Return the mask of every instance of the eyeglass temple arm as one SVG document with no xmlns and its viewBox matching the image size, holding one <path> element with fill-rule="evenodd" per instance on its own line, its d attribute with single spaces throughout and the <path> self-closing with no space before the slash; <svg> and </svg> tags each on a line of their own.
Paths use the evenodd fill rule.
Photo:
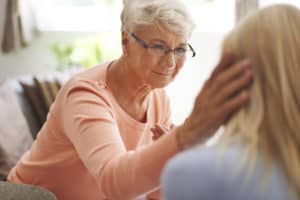
<svg viewBox="0 0 300 200">
<path fill-rule="evenodd" d="M 189 44 L 188 45 L 191 50 L 193 54 L 192 53 L 192 57 L 195 57 L 196 55 L 196 53 L 192 46 Z"/>
<path fill-rule="evenodd" d="M 131 36 L 137 41 L 145 48 L 148 48 L 149 47 L 144 41 L 137 37 L 134 33 L 130 33 Z"/>
</svg>

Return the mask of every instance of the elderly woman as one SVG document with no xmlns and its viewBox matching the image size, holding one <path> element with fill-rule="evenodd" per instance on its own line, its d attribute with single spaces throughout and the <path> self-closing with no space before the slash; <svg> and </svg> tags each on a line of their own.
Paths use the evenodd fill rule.
<svg viewBox="0 0 300 200">
<path fill-rule="evenodd" d="M 248 92 L 243 90 L 249 83 L 251 79 L 251 71 L 248 61 L 232 65 L 233 58 L 229 54 L 225 55 L 197 98 L 192 112 L 183 124 L 171 130 L 171 112 L 169 101 L 163 88 L 171 82 L 181 69 L 186 59 L 195 56 L 195 52 L 188 42 L 194 27 L 194 23 L 184 6 L 175 0 L 130 0 L 125 2 L 121 17 L 122 21 L 122 44 L 123 54 L 119 59 L 99 65 L 75 76 L 65 84 L 59 93 L 49 112 L 46 122 L 40 131 L 36 140 L 30 149 L 11 172 L 8 178 L 11 182 L 32 184 L 46 188 L 54 193 L 59 200 L 70 200 L 131 199 L 144 195 L 149 199 L 159 199 L 159 193 L 150 193 L 159 188 L 161 171 L 167 160 L 182 150 L 191 146 L 197 141 L 205 141 L 224 121 L 229 115 L 248 101 Z"/>
<path fill-rule="evenodd" d="M 206 148 L 200 147 L 189 150 L 175 157 L 167 164 L 162 177 L 162 186 L 166 200 L 210 200 L 214 199 L 233 200 L 293 200 L 300 199 L 300 176 L 299 172 L 300 162 L 300 81 L 299 77 L 300 71 L 300 10 L 292 5 L 278 4 L 255 12 L 249 16 L 228 35 L 224 41 L 224 50 L 231 49 L 238 58 L 249 57 L 254 64 L 254 79 L 250 91 L 251 102 L 237 112 L 228 122 L 225 127 L 225 131 L 217 145 Z"/>
</svg>

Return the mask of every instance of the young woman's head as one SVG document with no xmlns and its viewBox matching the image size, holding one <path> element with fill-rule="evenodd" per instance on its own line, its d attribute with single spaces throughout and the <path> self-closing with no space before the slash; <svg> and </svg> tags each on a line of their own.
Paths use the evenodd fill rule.
<svg viewBox="0 0 300 200">
<path fill-rule="evenodd" d="M 241 110 L 232 117 L 225 128 L 224 140 L 228 142 L 233 141 L 237 138 L 241 140 L 247 152 L 252 156 L 256 156 L 258 151 L 261 152 L 268 164 L 275 162 L 280 163 L 287 175 L 289 183 L 294 186 L 299 195 L 300 191 L 300 90 L 300 10 L 295 7 L 290 5 L 279 4 L 259 10 L 253 13 L 244 19 L 225 39 L 223 45 L 223 51 L 231 51 L 235 53 L 238 58 L 250 58 L 253 63 L 254 69 L 254 79 L 250 90 L 251 101 L 248 106 Z"/>
</svg>

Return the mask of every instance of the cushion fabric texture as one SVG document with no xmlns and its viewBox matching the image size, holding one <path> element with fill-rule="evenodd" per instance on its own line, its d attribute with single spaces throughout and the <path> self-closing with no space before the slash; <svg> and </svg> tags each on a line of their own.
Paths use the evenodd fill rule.
<svg viewBox="0 0 300 200">
<path fill-rule="evenodd" d="M 17 162 L 20 158 L 30 147 L 33 141 L 33 139 L 28 126 L 25 118 L 22 112 L 15 92 L 10 85 L 8 81 L 2 81 L 0 84 L 0 111 L 1 109 L 0 116 L 0 145 L 5 153 L 9 158 L 13 165 Z"/>
<path fill-rule="evenodd" d="M 45 189 L 38 187 L 29 185 L 21 184 L 17 184 L 6 182 L 0 181 L 0 199 L 3 200 L 56 200 L 56 198 L 54 194 Z"/>
</svg>

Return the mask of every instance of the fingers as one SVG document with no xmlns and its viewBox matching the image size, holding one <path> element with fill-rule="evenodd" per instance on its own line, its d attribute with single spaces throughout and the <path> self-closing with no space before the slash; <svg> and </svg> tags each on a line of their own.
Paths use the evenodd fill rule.
<svg viewBox="0 0 300 200">
<path fill-rule="evenodd" d="M 153 134 L 152 136 L 152 140 L 154 140 L 158 139 L 160 134 L 159 135 L 158 131 L 153 127 L 150 129 Z"/>
<path fill-rule="evenodd" d="M 253 78 L 253 74 L 250 61 L 248 60 L 244 60 L 235 64 L 231 67 L 225 70 L 218 74 L 214 81 L 215 81 L 213 92 L 216 96 L 214 100 L 217 105 L 219 105 L 223 113 L 226 113 L 225 121 L 235 112 L 243 106 L 249 101 L 249 93 L 248 88 Z"/>
<path fill-rule="evenodd" d="M 219 91 L 218 97 L 216 98 L 216 102 L 218 103 L 222 103 L 232 96 L 234 96 L 243 90 L 245 90 L 250 84 L 252 80 L 253 76 L 252 70 L 251 69 L 247 69 L 243 74 L 230 82 L 224 85 L 224 86 L 223 90 Z"/>
<path fill-rule="evenodd" d="M 153 127 L 152 129 L 151 127 L 152 134 L 153 132 L 152 139 L 152 140 L 156 140 L 163 134 L 161 130 L 160 130 L 155 127 Z"/>
<path fill-rule="evenodd" d="M 172 129 L 176 128 L 175 124 L 172 123 L 170 127 L 170 130 L 174 130 Z"/>
<path fill-rule="evenodd" d="M 211 80 L 212 84 L 214 85 L 212 89 L 212 92 L 220 92 L 220 88 L 224 87 L 224 85 L 229 84 L 227 83 L 239 77 L 239 76 L 243 76 L 245 72 L 251 68 L 251 64 L 249 60 L 244 60 L 234 64 L 234 65 L 218 74 L 215 78 Z"/>
<path fill-rule="evenodd" d="M 154 124 L 156 125 L 149 130 L 151 130 L 153 134 L 152 139 L 155 140 L 159 138 L 164 134 L 170 131 L 171 130 L 167 128 L 167 127 L 159 125 L 160 124 Z"/>
<path fill-rule="evenodd" d="M 186 132 L 187 135 L 181 140 L 181 144 L 185 145 L 193 144 L 194 141 L 200 141 L 196 138 L 208 138 L 213 135 L 216 130 L 236 111 L 247 103 L 250 97 L 249 92 L 246 87 L 250 85 L 253 75 L 250 60 L 244 60 L 233 64 L 234 59 L 232 54 L 225 54 L 222 58 L 219 64 L 208 81 L 204 85 L 197 97 L 192 111 L 187 120 L 183 125 L 179 127 L 179 131 Z"/>
<path fill-rule="evenodd" d="M 223 108 L 221 112 L 228 113 L 228 116 L 235 112 L 243 106 L 248 102 L 250 97 L 248 92 L 244 91 L 242 91 L 237 95 L 233 97 L 225 103 Z"/>
<path fill-rule="evenodd" d="M 159 137 L 160 136 L 154 135 L 153 134 L 152 139 L 153 141 L 157 140 Z"/>
<path fill-rule="evenodd" d="M 234 54 L 230 52 L 224 52 L 219 63 L 215 69 L 213 71 L 211 77 L 211 79 L 215 77 L 218 74 L 229 66 L 230 66 L 234 63 L 235 57 L 234 59 Z"/>
</svg>

